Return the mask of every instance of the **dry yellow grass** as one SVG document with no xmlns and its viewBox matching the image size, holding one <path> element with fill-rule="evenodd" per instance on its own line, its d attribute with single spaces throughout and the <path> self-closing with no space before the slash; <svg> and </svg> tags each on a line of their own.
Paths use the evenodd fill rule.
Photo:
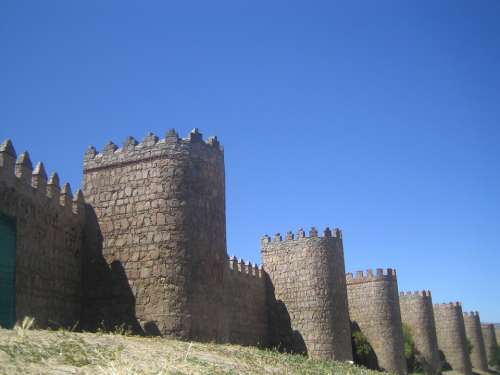
<svg viewBox="0 0 500 375">
<path fill-rule="evenodd" d="M 380 375 L 379 373 L 346 363 L 310 360 L 303 356 L 282 354 L 275 351 L 232 345 L 186 342 L 161 338 L 150 338 L 104 333 L 80 333 L 64 331 L 46 331 L 29 329 L 29 322 L 25 322 L 25 327 L 18 327 L 13 330 L 0 330 L 0 374 L 101 374 L 105 375 L 160 374 L 311 374 Z"/>
</svg>

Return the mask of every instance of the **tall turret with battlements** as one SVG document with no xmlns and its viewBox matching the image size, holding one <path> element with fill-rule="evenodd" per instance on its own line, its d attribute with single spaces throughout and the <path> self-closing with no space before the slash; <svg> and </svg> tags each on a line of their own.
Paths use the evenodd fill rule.
<svg viewBox="0 0 500 375">
<path fill-rule="evenodd" d="M 486 323 L 482 323 L 481 326 L 487 356 L 488 362 L 489 364 L 492 359 L 497 346 L 497 340 L 496 335 L 495 328 L 494 324 Z"/>
<path fill-rule="evenodd" d="M 87 202 L 91 207 L 98 224 L 93 230 L 101 240 L 93 244 L 94 251 L 90 251 L 84 267 L 84 281 L 86 293 L 84 301 L 86 324 L 90 325 L 109 320 L 124 321 L 123 313 L 135 317 L 146 331 L 191 339 L 220 341 L 225 337 L 222 311 L 223 305 L 223 276 L 227 267 L 225 215 L 225 186 L 223 150 L 215 136 L 205 141 L 196 128 L 182 140 L 173 129 L 162 140 L 150 133 L 140 143 L 128 136 L 120 149 L 110 141 L 99 154 L 92 146 L 85 154 L 83 190 Z M 107 278 L 95 270 L 95 264 L 110 265 L 113 274 Z M 108 281 L 113 285 L 109 288 L 105 285 Z"/>
<path fill-rule="evenodd" d="M 399 374 L 406 374 L 407 370 L 404 354 L 402 326 L 396 272 L 392 269 L 377 269 L 375 274 L 372 270 L 368 270 L 366 274 L 362 271 L 358 271 L 354 276 L 351 272 L 346 275 L 350 317 L 354 324 L 358 326 L 370 343 L 378 359 L 378 366 L 385 370 Z"/>
<path fill-rule="evenodd" d="M 342 236 L 340 229 L 331 230 L 326 228 L 321 236 L 313 227 L 307 236 L 301 228 L 296 235 L 288 232 L 284 240 L 279 233 L 272 239 L 266 235 L 261 240 L 261 253 L 263 266 L 268 276 L 269 305 L 270 313 L 270 323 L 272 344 L 279 345 L 293 352 L 304 352 L 315 358 L 343 360 L 352 360 L 352 354 L 350 330 L 345 279 L 345 272 Z M 280 329 L 291 325 L 290 331 Z"/>
<path fill-rule="evenodd" d="M 446 363 L 450 365 L 453 370 L 461 372 L 466 375 L 472 375 L 472 368 L 465 331 L 464 319 L 462 313 L 462 308 L 459 302 L 448 303 L 434 304 L 434 312 L 439 349 L 443 352 Z"/>
<path fill-rule="evenodd" d="M 439 354 L 433 309 L 431 291 L 417 291 L 415 292 L 401 292 L 399 297 L 402 321 L 410 327 L 415 346 L 417 359 L 422 366 L 425 373 L 431 375 L 440 373 L 440 365 Z"/>
<path fill-rule="evenodd" d="M 470 355 L 471 362 L 473 367 L 482 371 L 488 371 L 488 363 L 485 345 L 483 336 L 481 328 L 481 324 L 479 314 L 476 310 L 473 312 L 464 312 L 463 316 L 464 320 L 466 335 L 472 345 L 472 351 Z"/>
</svg>

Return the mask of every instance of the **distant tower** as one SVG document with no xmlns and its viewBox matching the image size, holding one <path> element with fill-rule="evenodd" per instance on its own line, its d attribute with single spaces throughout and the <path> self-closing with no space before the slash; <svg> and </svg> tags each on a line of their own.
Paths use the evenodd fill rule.
<svg viewBox="0 0 500 375">
<path fill-rule="evenodd" d="M 402 326 L 396 272 L 389 268 L 385 273 L 382 269 L 377 269 L 376 274 L 370 269 L 365 276 L 362 271 L 358 271 L 354 277 L 351 273 L 346 274 L 349 308 L 349 313 L 352 321 L 357 324 L 373 348 L 378 360 L 378 364 L 382 369 L 399 374 L 407 374 L 407 367 L 404 352 L 404 348 Z"/>
<path fill-rule="evenodd" d="M 472 345 L 472 351 L 470 355 L 471 361 L 473 367 L 482 371 L 488 371 L 488 364 L 486 352 L 485 345 L 482 333 L 480 319 L 478 311 L 464 314 L 464 320 L 466 335 Z"/>
<path fill-rule="evenodd" d="M 418 359 L 423 366 L 426 373 L 432 375 L 440 373 L 440 363 L 432 300 L 430 291 L 421 291 L 423 292 L 407 293 L 401 292 L 399 297 L 400 303 L 402 322 L 410 327 L 412 331 L 412 335 L 418 355 Z"/>
<path fill-rule="evenodd" d="M 347 303 L 346 286 L 344 275 L 345 271 L 342 238 L 340 230 L 336 229 L 332 232 L 327 228 L 322 236 L 318 235 L 316 229 L 312 228 L 307 238 L 303 230 L 299 230 L 296 237 L 289 231 L 284 241 L 278 233 L 271 239 L 267 236 L 263 237 L 261 251 L 263 266 L 268 275 L 271 294 L 274 288 L 275 306 L 270 305 L 272 319 L 270 325 L 278 331 L 271 333 L 271 338 L 277 339 L 282 345 L 295 352 L 305 352 L 313 358 L 344 360 L 352 360 L 351 338 Z M 293 331 L 290 337 L 283 337 L 284 332 L 279 332 L 280 321 L 288 321 Z"/>
<path fill-rule="evenodd" d="M 84 193 L 87 202 L 95 210 L 94 215 L 98 224 L 93 233 L 102 239 L 84 265 L 84 282 L 89 293 L 85 294 L 84 318 L 98 323 L 102 319 L 117 323 L 129 319 L 119 315 L 126 313 L 137 318 L 146 331 L 200 340 L 219 340 L 228 334 L 222 331 L 223 275 L 227 266 L 225 215 L 225 185 L 223 152 L 216 138 L 209 138 L 206 143 L 195 128 L 186 139 L 180 139 L 173 129 L 161 140 L 151 133 L 140 143 L 129 136 L 120 149 L 110 141 L 100 154 L 91 146 L 84 157 Z M 100 288 L 106 289 L 106 279 L 101 278 L 96 266 L 104 263 L 111 267 L 111 290 L 107 296 L 99 293 Z M 106 298 L 111 298 L 111 306 L 106 306 Z"/>
<path fill-rule="evenodd" d="M 488 363 L 491 361 L 492 356 L 492 352 L 497 345 L 497 340 L 495 330 L 495 328 L 493 324 L 482 324 L 481 327 L 484 340 Z"/>
<path fill-rule="evenodd" d="M 439 304 L 434 304 L 434 312 L 439 349 L 443 352 L 446 361 L 451 366 L 453 370 L 461 372 L 466 375 L 472 375 L 472 367 L 467 344 L 463 315 L 460 303 L 456 302 L 457 303 Z"/>
</svg>

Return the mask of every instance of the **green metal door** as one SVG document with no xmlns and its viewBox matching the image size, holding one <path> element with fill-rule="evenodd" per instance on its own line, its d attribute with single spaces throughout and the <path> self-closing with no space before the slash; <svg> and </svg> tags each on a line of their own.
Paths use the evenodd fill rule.
<svg viewBox="0 0 500 375">
<path fill-rule="evenodd" d="M 15 219 L 10 218 L 0 213 L 0 326 L 4 328 L 11 328 L 15 322 L 15 286 L 16 234 Z"/>
</svg>

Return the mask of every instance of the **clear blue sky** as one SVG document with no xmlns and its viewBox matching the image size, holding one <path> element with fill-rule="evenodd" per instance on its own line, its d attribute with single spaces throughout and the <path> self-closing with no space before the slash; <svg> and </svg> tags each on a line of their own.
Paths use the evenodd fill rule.
<svg viewBox="0 0 500 375">
<path fill-rule="evenodd" d="M 496 0 L 470 1 L 181 1 L 5 1 L 0 2 L 0 139 L 11 137 L 18 152 L 28 149 L 34 162 L 43 159 L 48 169 L 58 171 L 62 180 L 70 182 L 74 190 L 80 185 L 82 156 L 89 143 L 101 149 L 110 138 L 119 144 L 130 134 L 141 140 L 149 130 L 161 136 L 173 126 L 183 135 L 196 126 L 207 136 L 217 134 L 226 149 L 228 252 L 258 262 L 260 235 L 311 227 L 337 226 L 343 229 L 347 270 L 394 266 L 398 272 L 400 290 L 432 289 L 435 302 L 463 301 L 465 310 L 479 310 L 483 321 L 500 321 L 500 219 L 500 121 L 500 2 Z"/>
</svg>

